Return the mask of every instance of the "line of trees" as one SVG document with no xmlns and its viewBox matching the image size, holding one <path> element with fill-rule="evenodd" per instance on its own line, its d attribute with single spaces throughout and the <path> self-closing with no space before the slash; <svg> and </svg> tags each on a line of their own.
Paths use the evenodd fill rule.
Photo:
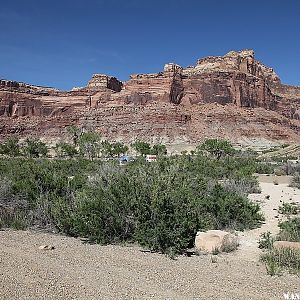
<svg viewBox="0 0 300 300">
<path fill-rule="evenodd" d="M 128 152 L 129 148 L 128 146 L 120 142 L 110 142 L 106 140 L 102 140 L 100 135 L 93 131 L 82 131 L 78 128 L 73 126 L 67 129 L 72 139 L 72 143 L 62 142 L 57 143 L 53 149 L 58 157 L 65 158 L 69 158 L 80 157 L 92 160 L 101 157 L 117 157 Z M 28 138 L 22 143 L 15 137 L 9 138 L 0 145 L 0 154 L 7 155 L 12 157 L 23 156 L 31 158 L 48 157 L 50 149 L 45 143 L 38 139 Z M 197 154 L 208 155 L 219 159 L 226 156 L 231 156 L 236 152 L 229 141 L 217 139 L 208 139 L 197 147 L 193 154 Z M 156 144 L 152 146 L 148 143 L 143 141 L 136 141 L 129 146 L 140 156 L 153 155 L 163 156 L 167 154 L 167 149 L 165 145 L 161 144 Z"/>
<path fill-rule="evenodd" d="M 21 144 L 18 139 L 13 137 L 14 138 L 8 138 L 4 143 L 0 144 L 0 154 L 11 156 L 11 157 L 24 156 L 31 158 L 47 157 L 49 150 L 46 144 L 41 141 L 37 139 L 27 139 Z"/>
<path fill-rule="evenodd" d="M 101 157 L 117 157 L 128 152 L 129 148 L 128 146 L 120 142 L 110 142 L 106 140 L 102 140 L 100 135 L 93 131 L 82 131 L 78 128 L 73 126 L 68 128 L 68 131 L 71 136 L 72 143 L 62 142 L 57 143 L 53 149 L 57 157 L 71 158 L 80 157 L 90 159 L 92 160 Z M 50 149 L 45 143 L 38 139 L 30 138 L 21 143 L 18 138 L 14 137 L 9 138 L 0 145 L 0 154 L 15 157 L 22 156 L 31 158 L 48 157 Z M 144 156 L 148 154 L 163 155 L 167 154 L 166 146 L 161 144 L 156 144 L 152 146 L 148 143 L 141 141 L 136 141 L 129 146 L 139 154 L 137 155 Z"/>
</svg>

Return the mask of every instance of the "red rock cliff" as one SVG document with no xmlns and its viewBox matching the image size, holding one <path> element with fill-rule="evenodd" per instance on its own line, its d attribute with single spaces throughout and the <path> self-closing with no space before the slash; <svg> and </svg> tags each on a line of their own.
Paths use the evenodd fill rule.
<svg viewBox="0 0 300 300">
<path fill-rule="evenodd" d="M 39 87 L 13 81 L 0 80 L 0 113 L 1 121 L 0 134 L 4 136 L 11 133 L 24 134 L 51 135 L 55 138 L 65 131 L 65 126 L 72 124 L 91 126 L 109 138 L 130 140 L 140 138 L 162 139 L 166 141 L 174 141 L 178 139 L 193 142 L 209 136 L 221 136 L 233 139 L 244 137 L 263 137 L 273 140 L 299 140 L 300 116 L 300 88 L 280 84 L 280 79 L 273 70 L 256 60 L 252 50 L 245 50 L 238 52 L 232 51 L 223 56 L 200 59 L 195 66 L 184 68 L 172 63 L 166 64 L 163 71 L 155 74 L 142 74 L 132 75 L 129 81 L 122 83 L 114 77 L 96 73 L 85 88 L 77 88 L 69 92 L 64 92 L 51 88 Z"/>
</svg>

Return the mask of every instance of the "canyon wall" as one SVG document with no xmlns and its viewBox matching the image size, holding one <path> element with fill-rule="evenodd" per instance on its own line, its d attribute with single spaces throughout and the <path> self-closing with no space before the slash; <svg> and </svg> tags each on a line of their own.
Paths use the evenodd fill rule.
<svg viewBox="0 0 300 300">
<path fill-rule="evenodd" d="M 190 144 L 208 137 L 222 137 L 234 140 L 246 137 L 262 137 L 270 140 L 291 141 L 300 141 L 300 88 L 281 84 L 280 79 L 274 70 L 257 61 L 252 50 L 245 50 L 238 52 L 232 51 L 223 56 L 209 57 L 197 60 L 196 65 L 185 68 L 173 63 L 166 64 L 161 72 L 152 74 L 133 74 L 127 82 L 121 82 L 114 77 L 95 73 L 85 87 L 66 92 L 52 88 L 35 86 L 8 80 L 0 80 L 0 138 L 15 134 L 20 136 L 35 135 L 60 139 L 65 135 L 67 126 L 76 125 L 95 129 L 107 138 L 118 140 L 131 141 L 136 139 L 161 140 L 172 143 L 180 140 Z"/>
</svg>

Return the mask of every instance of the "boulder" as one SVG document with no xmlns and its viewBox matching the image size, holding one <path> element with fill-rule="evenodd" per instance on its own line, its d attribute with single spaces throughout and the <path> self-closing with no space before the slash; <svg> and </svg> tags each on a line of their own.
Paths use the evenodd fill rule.
<svg viewBox="0 0 300 300">
<path fill-rule="evenodd" d="M 296 242 L 282 241 L 275 241 L 273 244 L 274 249 L 279 250 L 291 249 L 292 250 L 300 251 L 300 242 Z"/>
<path fill-rule="evenodd" d="M 195 244 L 196 252 L 206 252 L 210 253 L 217 252 L 228 252 L 232 251 L 236 249 L 238 245 L 238 240 L 237 236 L 234 235 L 225 231 L 217 230 L 210 230 L 206 232 L 198 232 L 195 239 Z"/>
</svg>

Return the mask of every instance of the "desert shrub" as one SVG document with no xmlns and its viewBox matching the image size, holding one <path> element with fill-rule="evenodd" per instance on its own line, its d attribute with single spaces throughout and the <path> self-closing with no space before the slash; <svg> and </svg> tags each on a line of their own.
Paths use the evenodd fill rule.
<svg viewBox="0 0 300 300">
<path fill-rule="evenodd" d="M 23 145 L 22 149 L 24 153 L 27 157 L 33 158 L 46 157 L 48 153 L 48 149 L 46 145 L 46 144 L 39 140 L 35 139 L 26 139 L 25 144 L 26 145 Z"/>
<path fill-rule="evenodd" d="M 170 254 L 183 252 L 187 247 L 192 245 L 197 230 L 230 228 L 241 229 L 252 227 L 262 220 L 258 207 L 245 198 L 233 193 L 226 192 L 220 185 L 216 185 L 211 189 L 207 189 L 207 180 L 200 174 L 190 177 L 179 171 L 180 165 L 169 165 L 165 159 L 159 163 L 147 165 L 138 161 L 127 168 L 120 169 L 112 163 L 102 164 L 89 181 L 87 188 L 76 192 L 72 201 L 60 199 L 53 201 L 52 212 L 54 222 L 60 230 L 72 235 L 87 237 L 91 242 L 108 243 L 113 243 L 125 241 L 135 241 L 152 250 Z"/>
<path fill-rule="evenodd" d="M 292 181 L 290 185 L 290 186 L 295 187 L 300 189 L 300 173 L 295 173 L 292 179 Z"/>
<path fill-rule="evenodd" d="M 56 154 L 60 157 L 67 157 L 71 158 L 75 157 L 78 153 L 78 152 L 75 146 L 64 142 L 60 143 L 58 143 L 55 148 Z"/>
<path fill-rule="evenodd" d="M 291 163 L 291 162 L 288 161 L 281 165 L 279 169 L 281 171 L 281 175 L 293 175 L 300 172 L 300 163 L 296 164 Z"/>
<path fill-rule="evenodd" d="M 4 218 L 1 218 L 1 222 L 3 225 L 3 226 L 12 228 L 16 230 L 23 230 L 27 229 L 31 222 L 30 219 L 30 215 L 28 215 L 28 212 L 21 210 L 17 210 L 19 211 L 15 211 L 11 214 L 8 214 L 6 213 Z"/>
<path fill-rule="evenodd" d="M 300 242 L 300 217 L 295 217 L 297 218 L 290 219 L 279 224 L 280 230 L 278 237 L 279 240 L 282 240 L 296 242 Z"/>
<path fill-rule="evenodd" d="M 263 254 L 261 258 L 266 264 L 266 267 L 268 274 L 272 276 L 281 274 L 283 269 L 285 269 L 291 272 L 292 273 L 300 273 L 300 251 L 295 250 L 287 248 L 288 249 L 273 249 L 267 253 Z"/>
<path fill-rule="evenodd" d="M 282 176 L 287 175 L 286 172 L 286 170 L 282 167 L 274 169 L 274 174 L 277 176 Z"/>
<path fill-rule="evenodd" d="M 296 203 L 287 203 L 285 202 L 279 207 L 278 212 L 281 214 L 288 215 L 286 216 L 294 215 L 298 215 L 296 214 L 300 213 L 300 205 Z"/>
<path fill-rule="evenodd" d="M 229 253 L 234 251 L 238 249 L 239 243 L 237 239 L 234 240 L 230 239 L 225 239 L 223 244 L 220 250 L 222 251 L 220 252 L 224 252 Z"/>
<path fill-rule="evenodd" d="M 300 218 L 293 218 L 279 224 L 280 230 L 279 234 L 273 237 L 269 232 L 262 234 L 259 243 L 259 247 L 263 249 L 267 249 L 268 251 L 262 255 L 261 259 L 265 262 L 268 274 L 272 275 L 276 275 L 281 273 L 285 269 L 291 272 L 295 273 L 300 273 L 300 251 L 287 248 L 288 249 L 277 249 L 273 248 L 273 243 L 275 240 L 279 240 L 295 242 L 300 242 Z"/>
<path fill-rule="evenodd" d="M 260 212 L 259 213 L 260 209 L 258 205 L 251 202 L 246 198 L 238 195 L 232 192 L 231 193 L 226 191 L 219 185 L 217 185 L 208 196 L 205 197 L 202 205 L 204 209 L 205 215 L 209 215 L 214 225 L 213 227 L 217 229 L 232 228 L 238 230 L 243 230 L 247 228 L 253 228 L 264 219 Z"/>
<path fill-rule="evenodd" d="M 273 244 L 275 240 L 275 239 L 271 234 L 271 232 L 267 231 L 269 232 L 265 232 L 260 235 L 259 246 L 260 249 L 267 249 L 271 250 L 273 248 Z"/>
<path fill-rule="evenodd" d="M 9 184 L 9 193 L 2 202 L 2 207 L 5 200 L 6 212 L 14 213 L 13 215 L 19 211 L 26 212 L 24 218 L 28 218 L 28 226 L 48 227 L 52 225 L 51 207 L 55 199 L 60 197 L 66 200 L 71 197 L 76 190 L 83 187 L 87 179 L 83 169 L 90 169 L 90 162 L 82 160 L 72 161 L 74 160 L 33 160 L 15 159 L 13 160 L 0 160 L 0 178 L 5 175 L 5 184 Z M 0 181 L 0 190 L 3 185 Z"/>
<path fill-rule="evenodd" d="M 236 180 L 232 179 L 226 180 L 222 183 L 222 185 L 225 190 L 226 191 L 230 192 L 234 192 L 242 196 L 246 196 L 251 193 L 260 193 L 261 191 L 258 181 L 253 177 L 254 178 L 248 179 L 244 179 Z"/>
<path fill-rule="evenodd" d="M 13 193 L 12 186 L 12 182 L 7 177 L 1 176 L 0 179 L 0 221 L 1 227 L 11 227 L 15 229 L 25 229 L 29 224 L 30 214 L 28 214 L 28 203 L 25 198 L 21 195 L 17 195 Z"/>
<path fill-rule="evenodd" d="M 268 163 L 261 162 L 257 162 L 255 165 L 255 173 L 262 174 L 273 174 L 274 172 L 274 165 L 272 165 Z"/>
<path fill-rule="evenodd" d="M 278 258 L 276 254 L 278 253 L 276 253 L 271 250 L 271 251 L 268 252 L 263 254 L 260 259 L 265 263 L 267 274 L 273 276 L 277 275 L 281 275 L 282 269 L 278 263 Z"/>
<path fill-rule="evenodd" d="M 21 155 L 19 143 L 19 140 L 16 138 L 8 138 L 4 143 L 0 144 L 0 154 L 2 154 L 14 157 L 19 156 Z"/>
</svg>

